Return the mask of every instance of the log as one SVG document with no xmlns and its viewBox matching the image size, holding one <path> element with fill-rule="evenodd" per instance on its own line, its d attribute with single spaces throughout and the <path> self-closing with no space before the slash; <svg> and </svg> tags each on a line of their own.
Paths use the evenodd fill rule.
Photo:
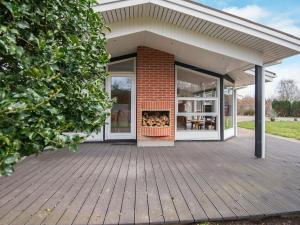
<svg viewBox="0 0 300 225">
<path fill-rule="evenodd" d="M 142 124 L 143 126 L 154 127 L 163 127 L 168 126 L 170 125 L 169 121 L 169 117 L 167 116 L 165 112 L 155 111 L 153 112 L 143 112 L 142 120 Z"/>
</svg>

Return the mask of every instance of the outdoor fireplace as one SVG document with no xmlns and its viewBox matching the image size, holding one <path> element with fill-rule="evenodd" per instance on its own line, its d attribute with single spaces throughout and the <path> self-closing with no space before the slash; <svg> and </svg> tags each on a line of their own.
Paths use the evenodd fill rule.
<svg viewBox="0 0 300 225">
<path fill-rule="evenodd" d="M 141 135 L 145 137 L 170 137 L 172 133 L 171 132 L 171 123 L 172 125 L 171 117 L 170 104 L 169 102 L 161 101 L 148 101 L 142 103 L 142 107 L 140 120 L 141 130 Z"/>
<path fill-rule="evenodd" d="M 170 112 L 168 111 L 143 111 L 142 114 L 142 126 L 145 127 L 169 127 L 170 125 Z"/>
</svg>

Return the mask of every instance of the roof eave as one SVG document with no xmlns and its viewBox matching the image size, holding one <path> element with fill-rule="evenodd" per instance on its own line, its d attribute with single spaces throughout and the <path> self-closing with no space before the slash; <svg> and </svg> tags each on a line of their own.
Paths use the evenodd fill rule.
<svg viewBox="0 0 300 225">
<path fill-rule="evenodd" d="M 274 43 L 294 50 L 300 53 L 300 38 L 291 35 L 277 30 L 242 18 L 228 13 L 187 0 L 134 0 L 136 1 L 128 0 L 102 0 L 99 4 L 94 6 L 94 9 L 99 12 L 101 12 L 127 7 L 143 4 L 153 4 L 168 8 L 182 13 L 206 20 L 216 24 L 220 25 L 266 40 L 270 41 Z"/>
</svg>

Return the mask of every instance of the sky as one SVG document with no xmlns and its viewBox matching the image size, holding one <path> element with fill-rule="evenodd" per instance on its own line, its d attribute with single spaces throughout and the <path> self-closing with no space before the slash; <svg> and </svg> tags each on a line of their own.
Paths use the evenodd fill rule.
<svg viewBox="0 0 300 225">
<path fill-rule="evenodd" d="M 291 34 L 300 38 L 300 0 L 228 0 L 195 0 L 201 3 L 251 20 L 274 28 Z M 300 55 L 298 56 L 294 56 L 283 60 L 281 64 L 269 67 L 267 69 L 276 73 L 278 77 L 271 83 L 266 83 L 266 97 L 271 98 L 276 97 L 277 91 L 276 91 L 278 83 L 282 79 L 294 79 L 300 89 Z M 247 88 L 239 91 L 239 94 L 244 96 L 249 95 L 254 95 L 254 86 L 250 86 Z"/>
</svg>

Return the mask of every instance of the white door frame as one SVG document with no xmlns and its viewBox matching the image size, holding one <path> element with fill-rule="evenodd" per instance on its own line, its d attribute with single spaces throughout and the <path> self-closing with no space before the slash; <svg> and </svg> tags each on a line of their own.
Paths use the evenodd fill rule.
<svg viewBox="0 0 300 225">
<path fill-rule="evenodd" d="M 135 72 L 131 73 L 127 72 L 112 72 L 110 77 L 107 78 L 106 83 L 106 89 L 109 95 L 110 98 L 111 96 L 111 78 L 114 77 L 130 77 L 132 81 L 131 90 L 131 129 L 130 133 L 111 133 L 111 117 L 108 117 L 106 121 L 105 130 L 105 139 L 108 140 L 113 140 L 132 139 L 136 139 L 136 79 Z"/>
</svg>

